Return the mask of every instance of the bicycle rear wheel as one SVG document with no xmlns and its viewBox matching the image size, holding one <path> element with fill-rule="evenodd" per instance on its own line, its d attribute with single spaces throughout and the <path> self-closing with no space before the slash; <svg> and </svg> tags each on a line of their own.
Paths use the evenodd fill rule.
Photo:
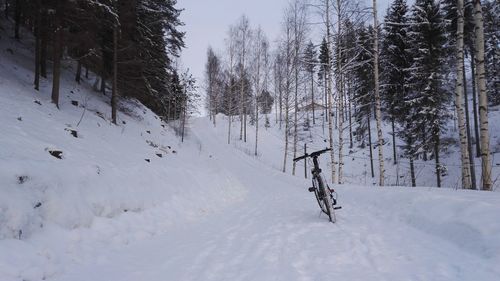
<svg viewBox="0 0 500 281">
<path fill-rule="evenodd" d="M 323 183 L 323 179 L 322 178 L 318 178 L 318 184 L 320 189 L 320 193 L 322 193 L 323 194 L 322 199 L 321 197 L 323 204 L 321 205 L 325 207 L 321 209 L 323 212 L 328 215 L 329 219 L 330 222 L 335 223 L 336 219 L 336 217 L 334 211 L 332 196 L 330 189 Z"/>
</svg>

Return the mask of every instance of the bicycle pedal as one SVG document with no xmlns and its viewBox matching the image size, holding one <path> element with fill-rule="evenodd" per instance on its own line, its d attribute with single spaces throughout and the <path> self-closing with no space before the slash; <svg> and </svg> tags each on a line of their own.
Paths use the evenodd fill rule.
<svg viewBox="0 0 500 281">
<path fill-rule="evenodd" d="M 334 207 L 334 210 L 342 209 L 342 207 L 340 206 L 336 207 Z"/>
<path fill-rule="evenodd" d="M 316 188 L 314 187 L 309 187 L 308 190 L 310 192 L 315 192 Z"/>
</svg>

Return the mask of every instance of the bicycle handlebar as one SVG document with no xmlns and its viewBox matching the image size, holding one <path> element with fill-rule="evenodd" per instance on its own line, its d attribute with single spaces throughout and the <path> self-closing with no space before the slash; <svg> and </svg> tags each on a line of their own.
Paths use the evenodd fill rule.
<svg viewBox="0 0 500 281">
<path fill-rule="evenodd" d="M 331 150 L 330 148 L 327 148 L 325 149 L 313 152 L 309 154 L 305 153 L 307 154 L 304 155 L 293 159 L 294 162 L 304 159 L 308 157 L 314 157 L 319 156 L 319 155 Z"/>
</svg>

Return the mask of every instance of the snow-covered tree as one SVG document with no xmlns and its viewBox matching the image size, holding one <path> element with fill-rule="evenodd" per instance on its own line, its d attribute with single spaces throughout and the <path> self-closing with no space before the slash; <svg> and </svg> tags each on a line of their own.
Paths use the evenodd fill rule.
<svg viewBox="0 0 500 281">
<path fill-rule="evenodd" d="M 410 63 L 409 45 L 407 33 L 408 25 L 408 7 L 405 0 L 395 0 L 391 5 L 384 20 L 384 34 L 382 42 L 381 55 L 381 66 L 383 70 L 381 74 L 381 96 L 385 111 L 389 117 L 391 124 L 393 140 L 393 158 L 395 165 L 397 162 L 396 139 L 395 140 L 396 131 L 395 126 L 405 112 L 402 110 L 401 103 L 407 89 L 407 83 L 410 73 L 409 69 Z"/>
<path fill-rule="evenodd" d="M 411 130 L 414 136 L 418 136 L 424 154 L 431 153 L 435 161 L 437 187 L 441 187 L 441 172 L 442 168 L 439 158 L 439 154 L 441 146 L 440 135 L 444 128 L 445 122 L 448 116 L 446 105 L 450 98 L 449 93 L 442 87 L 443 83 L 443 68 L 445 56 L 444 48 L 445 40 L 445 34 L 444 23 L 440 8 L 439 3 L 433 0 L 417 0 L 412 9 L 411 24 L 411 29 L 409 32 L 411 51 L 413 55 L 413 62 L 409 70 L 411 71 L 410 84 L 413 97 L 411 101 L 412 105 L 418 109 L 413 121 L 415 124 Z"/>
</svg>

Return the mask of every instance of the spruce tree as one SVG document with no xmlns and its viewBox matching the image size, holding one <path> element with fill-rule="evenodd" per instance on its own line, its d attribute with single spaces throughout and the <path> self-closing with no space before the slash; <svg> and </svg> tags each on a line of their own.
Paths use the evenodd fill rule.
<svg viewBox="0 0 500 281">
<path fill-rule="evenodd" d="M 393 151 L 394 165 L 397 161 L 397 157 L 395 139 L 395 126 L 401 119 L 403 114 L 405 114 L 401 105 L 401 101 L 404 97 L 407 89 L 407 83 L 410 73 L 409 69 L 410 63 L 410 58 L 407 31 L 408 25 L 408 19 L 407 17 L 408 7 L 405 0 L 395 0 L 390 7 L 384 21 L 384 36 L 382 41 L 381 56 L 381 66 L 383 70 L 381 77 L 382 82 L 381 91 L 381 96 L 385 111 L 388 115 L 391 122 L 393 141 Z"/>
<path fill-rule="evenodd" d="M 366 142 L 368 142 L 371 168 L 371 175 L 373 179 L 375 176 L 373 162 L 373 151 L 371 131 L 371 120 L 373 104 L 374 77 L 373 76 L 373 56 L 370 50 L 373 45 L 372 40 L 366 27 L 362 26 L 358 29 L 358 36 L 356 42 L 357 55 L 353 71 L 354 80 L 353 95 L 354 101 L 356 105 L 356 109 L 354 115 L 355 121 L 358 125 L 358 126 L 355 132 L 356 138 L 361 143 L 361 147 L 365 148 Z"/>
<path fill-rule="evenodd" d="M 328 100 L 327 91 L 327 82 L 328 72 L 331 71 L 328 67 L 332 65 L 332 60 L 331 55 L 328 48 L 328 43 L 324 37 L 320 46 L 319 59 L 320 67 L 318 71 L 318 76 L 319 80 L 323 87 L 324 97 L 323 96 L 325 111 L 324 115 L 326 122 L 330 116 L 328 116 L 327 109 Z"/>
<path fill-rule="evenodd" d="M 313 43 L 310 41 L 306 47 L 304 51 L 304 57 L 305 69 L 306 71 L 309 75 L 311 91 L 311 98 L 313 125 L 315 124 L 315 106 L 314 83 L 314 79 L 316 68 L 317 62 L 318 64 L 317 58 L 317 54 Z"/>
<path fill-rule="evenodd" d="M 436 172 L 437 186 L 441 187 L 441 175 L 442 169 L 439 158 L 440 144 L 440 135 L 443 130 L 448 114 L 446 108 L 447 103 L 450 98 L 450 94 L 443 87 L 443 68 L 445 56 L 445 27 L 439 4 L 439 3 L 433 0 L 417 0 L 412 10 L 411 23 L 411 28 L 409 32 L 410 44 L 412 48 L 413 59 L 413 63 L 409 70 L 411 70 L 410 85 L 413 97 L 411 100 L 413 106 L 418 109 L 414 117 L 415 126 L 410 129 L 414 136 L 418 136 L 423 153 L 429 153 L 434 157 Z"/>
</svg>

